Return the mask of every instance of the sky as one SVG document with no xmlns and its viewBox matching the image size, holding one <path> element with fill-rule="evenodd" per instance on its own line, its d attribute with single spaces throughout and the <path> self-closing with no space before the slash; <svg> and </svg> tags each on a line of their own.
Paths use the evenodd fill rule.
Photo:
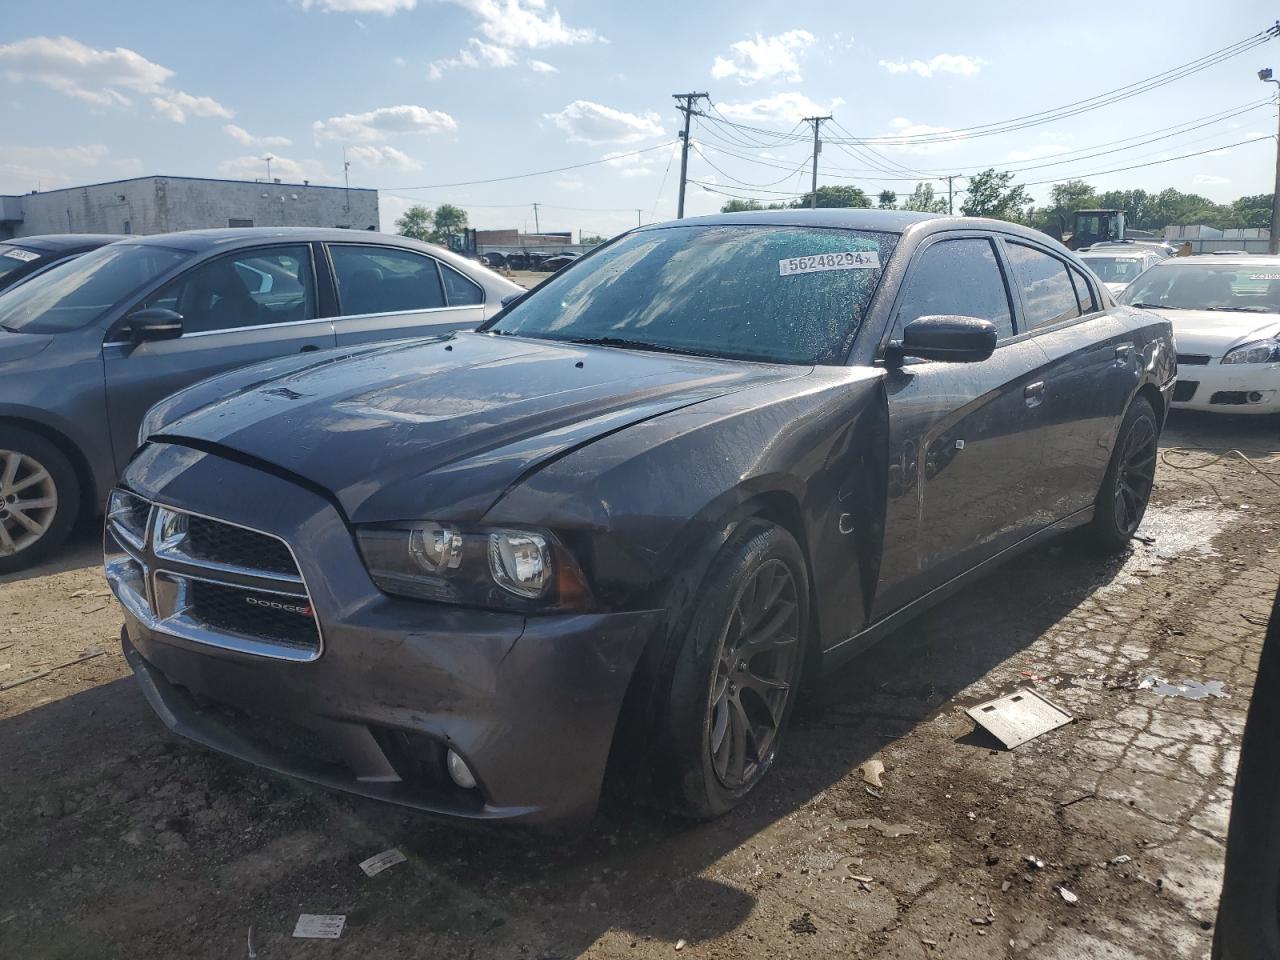
<svg viewBox="0 0 1280 960">
<path fill-rule="evenodd" d="M 990 166 L 1014 169 L 1039 203 L 1047 199 L 1051 180 L 1082 176 L 1099 189 L 1172 187 L 1222 202 L 1271 190 L 1275 172 L 1276 85 L 1258 82 L 1257 69 L 1280 65 L 1280 38 L 1120 102 L 986 136 L 970 128 L 1038 113 L 1106 93 L 1220 50 L 1268 28 L 1275 16 L 1259 2 L 1095 5 L 913 2 L 851 5 L 846 2 L 695 4 L 662 1 L 601 4 L 572 0 L 220 0 L 215 4 L 54 0 L 6 6 L 0 16 L 0 194 L 155 174 L 240 178 L 272 177 L 341 185 L 346 157 L 351 186 L 379 188 L 384 230 L 412 203 L 462 205 L 476 227 L 583 231 L 605 234 L 676 215 L 679 115 L 671 93 L 708 92 L 691 138 L 687 214 L 712 213 L 732 194 L 782 200 L 809 188 L 810 130 L 803 117 L 831 114 L 820 159 L 818 182 L 911 193 L 918 175 L 963 175 Z M 455 185 L 578 165 L 579 169 L 484 184 Z"/>
</svg>

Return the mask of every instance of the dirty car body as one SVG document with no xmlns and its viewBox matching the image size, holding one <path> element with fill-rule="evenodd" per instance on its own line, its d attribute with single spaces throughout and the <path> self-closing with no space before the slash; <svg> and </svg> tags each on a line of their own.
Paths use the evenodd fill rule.
<svg viewBox="0 0 1280 960">
<path fill-rule="evenodd" d="M 107 575 L 125 610 L 124 649 L 149 700 L 170 727 L 207 745 L 297 777 L 455 817 L 554 824 L 579 821 L 594 811 L 611 751 L 617 761 L 623 733 L 659 711 L 690 606 L 702 601 L 722 556 L 744 529 L 767 528 L 798 544 L 807 577 L 800 643 L 809 666 L 830 669 L 986 569 L 1058 531 L 1089 522 L 1126 411 L 1140 400 L 1162 416 L 1175 371 L 1168 323 L 1115 303 L 1060 244 L 1008 223 L 896 213 L 833 210 L 717 216 L 639 229 L 581 259 L 478 330 L 437 342 L 318 354 L 224 375 L 178 394 L 152 410 L 107 520 Z M 940 314 L 963 314 L 996 345 L 965 363 L 913 358 L 901 343 L 913 319 L 934 330 Z M 623 766 L 644 767 L 643 746 L 627 745 Z M 426 557 L 431 576 L 415 577 L 407 556 Z M 551 586 L 528 593 L 536 571 L 550 570 Z"/>
</svg>

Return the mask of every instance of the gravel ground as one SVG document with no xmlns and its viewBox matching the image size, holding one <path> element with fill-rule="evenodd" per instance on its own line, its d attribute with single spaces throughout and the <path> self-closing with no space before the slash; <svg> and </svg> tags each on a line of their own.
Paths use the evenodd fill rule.
<svg viewBox="0 0 1280 960">
<path fill-rule="evenodd" d="M 476 957 L 481 958 L 690 957 L 1071 958 L 1190 958 L 1208 956 L 1239 739 L 1271 598 L 1280 578 L 1280 490 L 1228 450 L 1262 461 L 1280 452 L 1280 422 L 1178 417 L 1171 422 L 1144 541 L 1123 561 L 1098 562 L 1068 540 L 1037 550 L 897 633 L 832 680 L 791 730 L 781 762 L 750 803 L 721 821 L 694 827 L 611 800 L 585 839 L 549 841 L 504 833 L 466 833 L 403 811 L 263 774 L 168 736 L 134 687 L 117 647 L 119 618 L 97 565 L 97 532 L 88 525 L 61 561 L 0 580 L 0 685 L 98 649 L 103 654 L 0 693 L 0 957 Z M 1027 683 L 1071 711 L 1077 721 L 1009 752 L 974 727 L 963 708 Z M 1183 699 L 1135 687 L 1150 674 L 1171 680 L 1222 680 L 1227 698 Z M 297 915 L 346 914 L 346 929 L 337 942 L 291 939 Z M 408 860 L 368 879 L 356 864 L 392 846 Z M 857 767 L 872 757 L 884 763 L 883 788 L 873 797 Z M 1280 457 L 1261 467 L 1280 475 Z"/>
</svg>

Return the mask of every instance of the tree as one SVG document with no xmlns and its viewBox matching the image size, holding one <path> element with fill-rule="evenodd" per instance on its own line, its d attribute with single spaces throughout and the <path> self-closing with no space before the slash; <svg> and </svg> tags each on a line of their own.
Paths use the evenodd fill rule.
<svg viewBox="0 0 1280 960">
<path fill-rule="evenodd" d="M 846 185 L 825 185 L 817 188 L 817 206 L 821 208 L 850 208 L 854 207 L 867 208 L 872 205 L 865 192 L 856 186 Z M 802 198 L 791 203 L 790 207 L 796 209 L 809 208 L 812 193 L 806 193 Z"/>
<path fill-rule="evenodd" d="M 449 242 L 456 235 L 462 232 L 467 227 L 468 221 L 467 213 L 459 207 L 445 203 L 436 209 L 433 218 L 434 227 L 438 236 L 442 237 L 447 245 L 452 246 Z"/>
<path fill-rule="evenodd" d="M 599 245 L 605 243 L 607 239 L 606 237 L 599 235 L 594 235 L 580 234 L 580 243 L 583 245 Z"/>
<path fill-rule="evenodd" d="M 944 198 L 936 197 L 933 185 L 927 182 L 918 182 L 910 197 L 903 201 L 901 209 L 909 211 L 935 213 L 948 213 L 948 201 Z"/>
<path fill-rule="evenodd" d="M 879 209 L 897 209 L 897 192 L 890 190 L 882 190 L 878 196 L 878 205 Z"/>
<path fill-rule="evenodd" d="M 960 211 L 966 216 L 983 216 L 1015 222 L 1025 222 L 1031 201 L 1025 187 L 1012 184 L 1014 174 L 1010 172 L 998 172 L 992 167 L 969 178 L 966 199 Z"/>
<path fill-rule="evenodd" d="M 748 200 L 734 198 L 727 201 L 721 208 L 721 213 L 731 213 L 763 210 L 764 208 L 758 201 L 746 199 Z"/>
<path fill-rule="evenodd" d="M 398 234 L 417 240 L 430 242 L 435 240 L 436 236 L 433 224 L 433 211 L 423 205 L 413 205 L 397 220 L 395 226 Z"/>
<path fill-rule="evenodd" d="M 1239 222 L 1233 225 L 1252 228 L 1270 228 L 1272 211 L 1273 193 L 1240 197 L 1230 205 L 1235 217 Z"/>
<path fill-rule="evenodd" d="M 1101 205 L 1093 187 L 1082 180 L 1070 180 L 1054 185 L 1051 190 L 1051 201 L 1049 206 L 1035 211 L 1031 218 L 1032 223 L 1039 229 L 1054 228 L 1071 230 L 1074 212 L 1084 209 L 1096 209 Z"/>
</svg>

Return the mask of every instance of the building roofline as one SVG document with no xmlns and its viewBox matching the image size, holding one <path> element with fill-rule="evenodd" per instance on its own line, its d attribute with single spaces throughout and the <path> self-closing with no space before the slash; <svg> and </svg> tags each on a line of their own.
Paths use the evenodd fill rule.
<svg viewBox="0 0 1280 960">
<path fill-rule="evenodd" d="M 241 184 L 266 187 L 292 187 L 310 189 L 346 190 L 378 193 L 377 188 L 348 187 L 310 183 L 279 182 L 260 180 L 245 180 L 241 179 L 164 175 L 157 174 L 109 181 L 36 191 L 34 195 L 42 196 L 54 193 L 85 189 L 91 187 L 109 186 L 128 183 L 136 183 L 149 180 L 174 180 Z M 11 197 L 25 197 L 34 194 L 28 190 L 28 193 L 3 195 Z"/>
</svg>

